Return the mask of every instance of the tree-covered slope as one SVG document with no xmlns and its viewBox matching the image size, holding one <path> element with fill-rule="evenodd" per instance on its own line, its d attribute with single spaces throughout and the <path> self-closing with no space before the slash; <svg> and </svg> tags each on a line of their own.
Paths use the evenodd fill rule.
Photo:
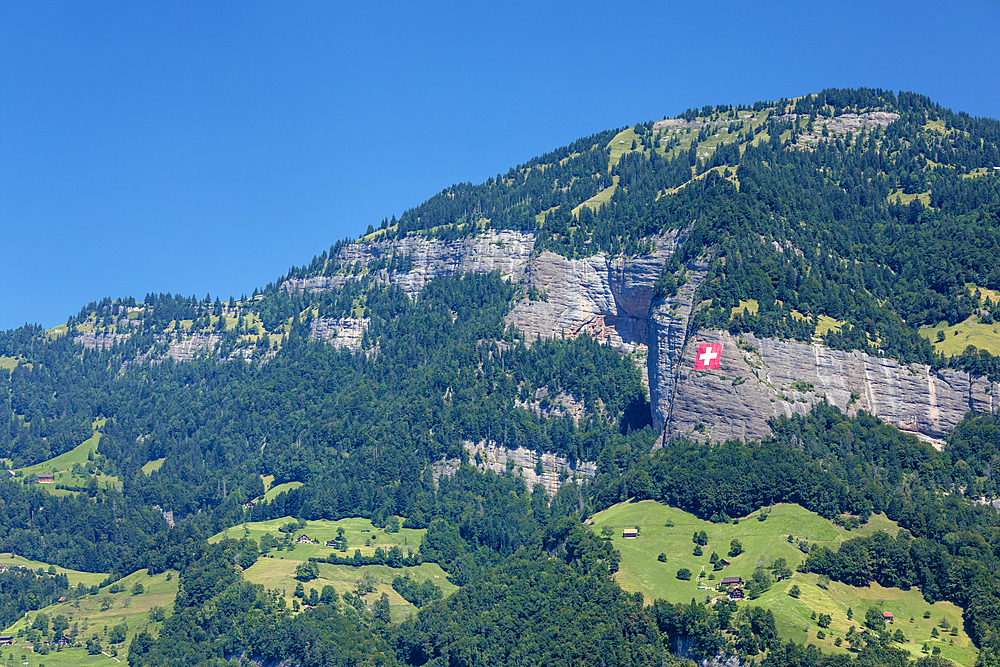
<svg viewBox="0 0 1000 667">
<path fill-rule="evenodd" d="M 992 652 L 997 644 L 995 553 L 997 513 L 971 499 L 995 494 L 992 416 L 969 416 L 940 452 L 864 413 L 850 416 L 820 400 L 810 414 L 775 419 L 763 441 L 698 442 L 664 438 L 651 427 L 649 392 L 657 380 L 641 369 L 650 334 L 640 308 L 686 298 L 678 339 L 706 328 L 745 332 L 996 376 L 997 360 L 974 349 L 947 359 L 918 330 L 940 322 L 992 321 L 990 290 L 1000 289 L 996 221 L 1000 211 L 1000 123 L 952 112 L 919 95 L 876 90 L 831 90 L 793 100 L 701 108 L 673 118 L 595 134 L 478 184 L 458 184 L 352 241 L 343 241 L 246 298 L 163 295 L 93 301 L 52 332 L 31 326 L 0 333 L 0 454 L 12 468 L 37 467 L 101 432 L 98 450 L 55 488 L 17 476 L 0 481 L 0 550 L 120 578 L 141 568 L 182 571 L 181 594 L 159 637 L 138 634 L 131 662 L 142 664 L 200 664 L 245 658 L 302 663 L 456 664 L 582 661 L 661 662 L 681 643 L 696 641 L 696 658 L 723 652 L 822 664 L 828 659 L 781 645 L 765 610 L 746 610 L 731 625 L 728 607 L 643 605 L 615 586 L 616 553 L 578 524 L 597 511 L 632 498 L 658 500 L 717 522 L 790 501 L 847 524 L 883 511 L 908 533 L 892 544 L 857 542 L 844 554 L 817 554 L 808 567 L 836 578 L 920 587 L 924 596 L 964 605 L 969 636 Z M 358 517 L 428 530 L 415 559 L 437 562 L 462 590 L 399 628 L 386 627 L 382 601 L 370 608 L 356 595 L 293 612 L 282 607 L 283 596 L 241 580 L 260 548 L 253 540 L 208 546 L 207 538 L 227 528 L 289 516 L 307 520 Z M 537 287 L 542 258 L 590 290 L 585 298 L 617 304 L 614 314 L 594 311 L 594 328 L 566 328 L 564 313 L 589 307 Z M 519 450 L 564 458 L 549 487 L 527 484 L 514 464 L 487 469 L 490 451 Z M 519 271 L 502 273 L 468 260 L 486 239 L 499 254 L 518 242 Z M 853 655 L 859 664 L 903 664 L 903 653 L 875 642 Z M 531 309 L 553 335 L 529 339 L 513 316 Z M 291 490 L 262 502 L 264 479 Z M 484 629 L 500 625 L 503 636 L 487 642 Z M 894 567 L 871 566 L 891 550 Z M 341 553 L 345 568 L 363 563 Z"/>
</svg>

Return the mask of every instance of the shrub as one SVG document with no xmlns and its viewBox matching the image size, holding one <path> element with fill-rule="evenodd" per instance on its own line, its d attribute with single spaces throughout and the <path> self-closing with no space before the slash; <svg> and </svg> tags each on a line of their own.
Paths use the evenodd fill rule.
<svg viewBox="0 0 1000 667">
<path fill-rule="evenodd" d="M 687 568 L 680 568 L 676 574 L 677 579 L 682 580 L 690 580 L 692 576 L 691 571 Z"/>
<path fill-rule="evenodd" d="M 743 551 L 743 547 L 740 541 L 734 538 L 731 542 L 730 549 L 728 553 L 729 557 L 735 557 L 740 555 Z"/>
</svg>

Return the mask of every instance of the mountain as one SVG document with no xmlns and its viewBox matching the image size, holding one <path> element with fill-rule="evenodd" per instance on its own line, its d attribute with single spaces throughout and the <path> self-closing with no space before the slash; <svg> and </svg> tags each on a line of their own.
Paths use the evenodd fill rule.
<svg viewBox="0 0 1000 667">
<path fill-rule="evenodd" d="M 173 617 L 155 632 L 132 635 L 132 664 L 166 664 L 180 659 L 177 646 L 201 659 L 352 660 L 366 651 L 403 664 L 473 662 L 476 633 L 498 593 L 492 584 L 510 577 L 527 603 L 587 608 L 591 584 L 631 621 L 620 628 L 602 616 L 577 661 L 612 655 L 623 662 L 671 660 L 663 647 L 698 635 L 700 656 L 778 654 L 779 645 L 757 615 L 745 622 L 753 641 L 737 641 L 722 612 L 699 605 L 647 611 L 614 591 L 615 552 L 580 522 L 620 501 L 653 499 L 720 523 L 784 501 L 847 525 L 883 513 L 902 528 L 898 543 L 845 542 L 868 562 L 860 575 L 836 556 L 806 560 L 804 567 L 851 585 L 919 586 L 927 601 L 948 600 L 965 608 L 965 626 L 986 660 L 1000 641 L 994 598 L 1000 519 L 982 500 L 994 498 L 1000 341 L 991 312 L 1000 298 L 1000 122 L 953 112 L 918 94 L 870 89 L 830 90 L 794 99 L 711 107 L 586 137 L 477 184 L 459 183 L 354 239 L 345 239 L 246 298 L 163 295 L 92 302 L 52 331 L 29 327 L 0 333 L 0 452 L 16 476 L 0 485 L 0 548 L 40 561 L 121 578 L 138 570 L 178 572 L 182 582 Z M 462 591 L 430 610 L 408 625 L 388 626 L 374 599 L 288 615 L 289 596 L 254 588 L 240 572 L 255 566 L 264 540 L 204 541 L 227 528 L 290 517 L 315 522 L 357 517 L 426 532 L 416 557 L 442 567 Z M 858 661 L 903 661 L 899 648 L 881 644 L 853 654 Z M 228 620 L 200 636 L 197 618 L 226 599 Z M 718 365 L 698 366 L 699 347 L 720 342 Z M 678 630 L 675 614 L 696 614 L 702 630 Z M 269 618 L 268 651 L 261 652 L 257 613 Z M 507 648 L 489 661 L 517 663 L 526 656 Z M 523 634 L 508 609 L 492 620 Z M 345 567 L 374 564 L 374 545 Z M 292 635 L 324 647 L 314 655 Z M 31 483 L 52 470 L 53 486 Z M 332 658 L 336 641 L 355 647 Z"/>
</svg>

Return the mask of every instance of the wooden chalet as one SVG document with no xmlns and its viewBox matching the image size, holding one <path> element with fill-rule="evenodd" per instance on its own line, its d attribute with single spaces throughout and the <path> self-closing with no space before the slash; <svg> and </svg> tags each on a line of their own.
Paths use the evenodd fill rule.
<svg viewBox="0 0 1000 667">
<path fill-rule="evenodd" d="M 334 548 L 338 546 L 338 544 L 336 540 L 329 540 L 325 542 L 324 546 Z"/>
<path fill-rule="evenodd" d="M 744 583 L 741 577 L 735 576 L 729 577 L 723 577 L 721 581 L 721 585 L 727 587 L 733 586 L 738 587 L 743 587 Z"/>
<path fill-rule="evenodd" d="M 15 642 L 15 638 L 12 636 L 0 636 L 0 645 L 13 645 Z"/>
<path fill-rule="evenodd" d="M 53 474 L 42 474 L 37 476 L 37 481 L 40 483 L 54 483 L 55 479 Z"/>
<path fill-rule="evenodd" d="M 317 542 L 306 535 L 304 534 L 300 536 L 294 541 L 298 544 L 316 544 Z"/>
</svg>

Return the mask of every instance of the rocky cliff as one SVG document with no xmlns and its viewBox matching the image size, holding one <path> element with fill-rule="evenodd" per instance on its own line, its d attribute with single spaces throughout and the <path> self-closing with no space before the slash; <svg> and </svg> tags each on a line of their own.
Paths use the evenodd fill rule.
<svg viewBox="0 0 1000 667">
<path fill-rule="evenodd" d="M 737 339 L 724 331 L 702 331 L 692 335 L 682 351 L 682 360 L 676 372 L 662 365 L 655 383 L 662 385 L 674 383 L 672 397 L 662 399 L 655 405 L 667 415 L 666 425 L 669 435 L 693 434 L 698 438 L 702 431 L 716 441 L 731 438 L 761 438 L 770 432 L 765 420 L 773 416 L 807 412 L 817 402 L 825 400 L 852 414 L 863 409 L 902 429 L 916 433 L 936 445 L 969 411 L 994 412 L 1000 404 L 1000 388 L 987 380 L 949 369 L 935 371 L 924 365 L 905 365 L 891 359 L 875 357 L 859 352 L 844 352 L 798 342 L 756 338 L 746 333 Z M 724 342 L 719 370 L 694 371 L 694 351 L 698 342 Z"/>
<path fill-rule="evenodd" d="M 684 239 L 684 230 L 654 239 L 654 253 L 633 257 L 598 255 L 571 260 L 547 251 L 535 252 L 535 234 L 511 231 L 486 231 L 476 237 L 447 242 L 415 236 L 394 242 L 380 241 L 347 245 L 337 258 L 342 266 L 355 267 L 352 275 L 346 274 L 285 281 L 282 286 L 286 291 L 331 289 L 393 254 L 412 263 L 406 271 L 377 270 L 377 278 L 398 285 L 413 297 L 434 277 L 468 271 L 485 272 L 498 270 L 504 277 L 534 288 L 538 298 L 520 298 L 507 319 L 531 341 L 541 337 L 588 335 L 626 353 L 633 353 L 648 385 L 654 426 L 669 435 L 689 435 L 698 439 L 759 438 L 768 434 L 767 418 L 806 412 L 818 401 L 826 400 L 848 412 L 867 411 L 936 444 L 970 411 L 995 411 L 1000 404 L 1000 389 L 984 379 L 949 370 L 938 371 L 855 352 L 834 351 L 819 345 L 744 336 L 741 340 L 721 331 L 688 331 L 696 291 L 707 271 L 709 257 L 692 260 L 684 270 L 686 280 L 675 295 L 654 301 L 654 286 L 665 261 Z M 365 327 L 362 321 L 314 322 L 312 336 L 339 345 L 356 346 Z M 696 342 L 724 342 L 719 370 L 694 372 Z"/>
</svg>

